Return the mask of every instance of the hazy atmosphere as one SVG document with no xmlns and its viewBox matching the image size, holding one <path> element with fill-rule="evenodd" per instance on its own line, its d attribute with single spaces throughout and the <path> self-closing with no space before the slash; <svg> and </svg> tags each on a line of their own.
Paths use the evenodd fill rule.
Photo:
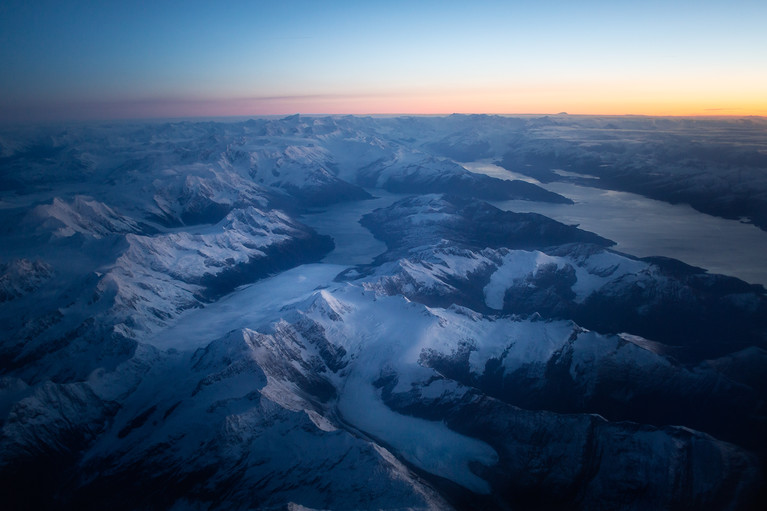
<svg viewBox="0 0 767 511">
<path fill-rule="evenodd" d="M 0 501 L 1 510 L 348 511 L 718 510 L 763 511 L 767 500 L 767 43 L 766 2 L 347 2 L 271 1 L 171 2 L 2 1 L 0 9 Z"/>
<path fill-rule="evenodd" d="M 72 0 L 28 2 L 9 0 L 0 4 L 0 118 L 5 121 L 256 115 L 293 113 L 350 114 L 550 113 L 680 115 L 767 115 L 767 33 L 764 29 L 767 5 L 760 1 L 551 1 L 531 2 L 375 1 L 186 1 L 89 2 Z"/>
</svg>

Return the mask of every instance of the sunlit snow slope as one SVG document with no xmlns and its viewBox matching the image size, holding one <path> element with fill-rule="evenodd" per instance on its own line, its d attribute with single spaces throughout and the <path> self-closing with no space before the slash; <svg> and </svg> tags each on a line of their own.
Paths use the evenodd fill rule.
<svg viewBox="0 0 767 511">
<path fill-rule="evenodd" d="M 8 129 L 0 133 L 0 500 L 4 509 L 759 509 L 766 495 L 767 296 L 763 287 L 664 257 L 640 258 L 621 252 L 608 237 L 538 214 L 493 206 L 522 203 L 568 209 L 574 201 L 547 188 L 547 182 L 571 182 L 586 187 L 610 186 L 668 201 L 687 200 L 703 214 L 735 215 L 762 227 L 763 180 L 733 184 L 719 201 L 704 199 L 725 189 L 731 173 L 758 175 L 767 127 L 763 120 L 689 121 L 670 119 L 469 116 L 384 118 L 293 116 L 232 122 L 88 125 Z M 495 176 L 476 170 L 494 160 L 515 173 Z M 698 138 L 723 150 L 700 147 Z"/>
</svg>

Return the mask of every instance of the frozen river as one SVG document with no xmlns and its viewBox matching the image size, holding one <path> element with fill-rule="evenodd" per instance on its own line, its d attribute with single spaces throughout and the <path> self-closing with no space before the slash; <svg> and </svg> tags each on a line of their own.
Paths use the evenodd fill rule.
<svg viewBox="0 0 767 511">
<path fill-rule="evenodd" d="M 332 281 L 338 274 L 350 266 L 369 263 L 378 255 L 386 251 L 386 245 L 373 237 L 371 233 L 359 224 L 359 219 L 365 214 L 377 208 L 384 207 L 405 196 L 390 194 L 376 190 L 376 198 L 339 204 L 301 217 L 302 222 L 333 238 L 336 246 L 320 263 L 302 265 L 239 288 L 230 294 L 202 309 L 193 309 L 185 312 L 169 327 L 149 339 L 149 343 L 164 349 L 193 349 L 204 346 L 224 332 L 244 328 L 259 329 L 274 321 L 285 308 L 310 298 L 318 289 L 340 285 Z"/>
<path fill-rule="evenodd" d="M 195 349 L 205 346 L 224 332 L 245 328 L 258 329 L 272 323 L 284 309 L 309 298 L 319 289 L 333 284 L 334 277 L 346 267 L 330 264 L 305 264 L 248 285 L 242 286 L 223 298 L 200 309 L 191 309 L 183 313 L 171 326 L 148 339 L 148 343 L 163 349 Z"/>
<path fill-rule="evenodd" d="M 629 193 L 598 189 L 566 183 L 540 185 L 575 201 L 575 205 L 542 203 L 527 201 L 500 201 L 493 204 L 504 210 L 540 213 L 566 224 L 579 224 L 583 229 L 597 233 L 616 242 L 618 250 L 640 257 L 657 255 L 671 257 L 713 272 L 735 276 L 749 282 L 767 285 L 767 233 L 752 225 L 710 216 L 683 205 L 673 205 Z M 387 247 L 359 223 L 359 218 L 372 210 L 387 206 L 404 196 L 374 190 L 376 198 L 339 204 L 301 217 L 301 221 L 334 239 L 336 246 L 320 263 L 299 266 L 274 276 L 237 289 L 234 293 L 203 309 L 187 311 L 169 328 L 157 334 L 150 343 L 162 348 L 192 348 L 204 346 L 223 331 L 239 328 L 258 328 L 271 321 L 286 306 L 307 299 L 319 288 L 341 285 L 333 282 L 334 277 L 350 266 L 369 263 Z M 464 164 L 472 171 L 506 179 L 514 179 L 520 177 L 490 163 Z"/>
<path fill-rule="evenodd" d="M 594 232 L 617 243 L 616 249 L 638 257 L 655 256 L 667 256 L 718 273 L 734 276 L 749 282 L 767 286 L 767 233 L 752 225 L 708 215 L 683 204 L 674 205 L 630 193 L 594 188 L 561 182 L 542 184 L 529 177 L 513 173 L 491 163 L 479 162 L 463 164 L 470 171 L 505 179 L 523 179 L 572 199 L 576 204 L 554 204 L 526 201 L 502 201 L 492 203 L 501 209 L 519 212 L 536 212 L 567 224 L 577 224 L 583 229 Z"/>
<path fill-rule="evenodd" d="M 368 190 L 375 198 L 369 200 L 355 201 L 334 205 L 316 213 L 304 215 L 299 219 L 304 223 L 314 228 L 318 233 L 329 235 L 334 239 L 336 248 L 323 259 L 322 263 L 338 264 L 350 266 L 371 263 L 376 256 L 386 251 L 386 245 L 372 236 L 371 232 L 358 223 L 362 216 L 376 209 L 386 207 L 407 195 L 391 194 L 381 190 Z"/>
</svg>

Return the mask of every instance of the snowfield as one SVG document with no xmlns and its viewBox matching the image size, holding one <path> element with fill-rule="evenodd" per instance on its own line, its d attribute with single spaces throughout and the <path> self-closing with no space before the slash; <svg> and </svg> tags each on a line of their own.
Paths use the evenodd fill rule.
<svg viewBox="0 0 767 511">
<path fill-rule="evenodd" d="M 0 242 L 0 497 L 5 509 L 524 509 L 756 509 L 764 497 L 766 445 L 767 297 L 764 287 L 668 258 L 628 255 L 606 235 L 528 211 L 579 208 L 560 188 L 610 186 L 673 201 L 685 196 L 701 213 L 747 214 L 760 226 L 761 181 L 728 189 L 726 200 L 705 204 L 720 175 L 755 172 L 765 123 L 722 125 L 664 119 L 476 116 L 371 118 L 297 116 L 226 123 L 196 122 L 38 127 L 0 132 Z M 715 158 L 689 140 L 695 135 L 730 148 Z M 655 136 L 659 126 L 676 135 L 665 144 Z M 684 187 L 681 165 L 698 176 Z M 733 146 L 733 125 L 746 140 Z"/>
</svg>

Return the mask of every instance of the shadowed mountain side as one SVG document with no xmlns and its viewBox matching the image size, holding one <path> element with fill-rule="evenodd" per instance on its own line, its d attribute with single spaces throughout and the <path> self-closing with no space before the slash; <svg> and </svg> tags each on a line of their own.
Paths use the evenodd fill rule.
<svg viewBox="0 0 767 511">
<path fill-rule="evenodd" d="M 393 254 L 400 254 L 413 248 L 439 244 L 444 240 L 461 247 L 484 248 L 494 248 L 503 247 L 525 249 L 539 248 L 577 242 L 594 244 L 606 247 L 615 243 L 595 234 L 566 225 L 535 213 L 518 213 L 503 211 L 484 202 L 471 200 L 451 195 L 426 195 L 401 200 L 386 208 L 378 209 L 364 216 L 361 221 L 377 238 L 385 242 Z"/>
</svg>

